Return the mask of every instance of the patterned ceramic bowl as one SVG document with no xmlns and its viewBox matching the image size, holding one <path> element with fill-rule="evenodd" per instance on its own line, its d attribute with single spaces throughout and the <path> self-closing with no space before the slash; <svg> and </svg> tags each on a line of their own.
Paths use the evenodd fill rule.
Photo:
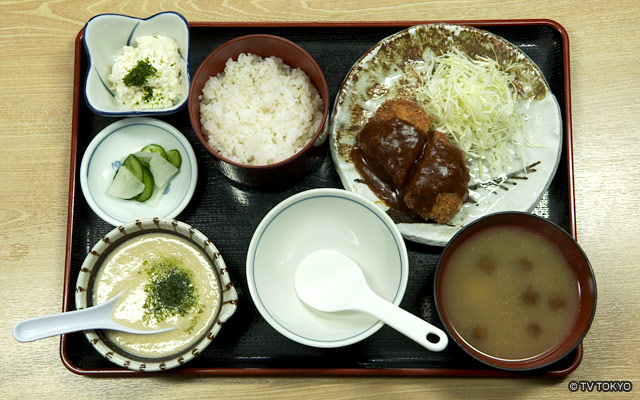
<svg viewBox="0 0 640 400">
<path fill-rule="evenodd" d="M 190 252 L 198 254 L 207 266 L 210 272 L 205 271 L 207 284 L 198 285 L 202 282 L 195 281 L 193 285 L 199 288 L 198 296 L 207 296 L 210 289 L 214 296 L 213 306 L 208 307 L 200 305 L 202 313 L 194 312 L 194 318 L 188 313 L 185 318 L 198 319 L 205 321 L 201 327 L 188 331 L 189 335 L 181 335 L 179 348 L 176 352 L 170 348 L 178 341 L 173 338 L 157 337 L 166 334 L 138 335 L 127 340 L 127 350 L 120 343 L 124 333 L 119 337 L 112 332 L 104 330 L 93 330 L 85 332 L 86 337 L 96 350 L 110 361 L 122 367 L 138 371 L 161 371 L 181 366 L 202 352 L 218 334 L 222 326 L 236 310 L 238 297 L 236 290 L 230 280 L 224 260 L 214 244 L 203 234 L 191 226 L 179 221 L 154 218 L 136 221 L 116 228 L 95 244 L 83 262 L 76 286 L 76 309 L 82 309 L 94 305 L 94 298 L 98 298 L 101 283 L 109 280 L 99 271 L 115 259 L 114 254 L 122 255 L 121 249 L 132 247 L 123 244 L 147 234 L 158 234 L 185 243 Z M 136 346 L 142 346 L 147 355 L 134 354 L 137 350 Z M 114 317 L 124 306 L 122 301 L 114 311 Z M 173 324 L 174 320 L 169 319 L 164 323 Z M 119 276 L 111 275 L 117 281 Z M 206 291 L 200 290 L 206 286 Z M 143 293 L 147 293 L 146 286 Z M 198 277 L 197 273 L 191 276 Z"/>
<path fill-rule="evenodd" d="M 85 86 L 85 99 L 88 106 L 92 111 L 98 114 L 111 117 L 122 116 L 162 115 L 174 113 L 185 107 L 187 103 L 190 82 L 189 67 L 189 56 L 190 36 L 188 21 L 181 15 L 174 12 L 163 12 L 144 19 L 116 14 L 103 14 L 95 16 L 87 22 L 84 28 L 83 40 L 89 60 L 89 66 Z M 108 79 L 114 64 L 114 58 L 122 52 L 124 46 L 134 46 L 138 37 L 149 35 L 165 36 L 174 39 L 178 44 L 180 56 L 180 71 L 181 79 L 178 97 L 171 106 L 156 109 L 138 110 L 128 106 L 119 101 L 111 84 Z"/>
</svg>

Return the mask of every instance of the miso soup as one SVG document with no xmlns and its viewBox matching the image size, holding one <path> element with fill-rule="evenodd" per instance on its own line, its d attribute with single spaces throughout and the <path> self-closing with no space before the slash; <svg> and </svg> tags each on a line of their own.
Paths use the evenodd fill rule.
<svg viewBox="0 0 640 400">
<path fill-rule="evenodd" d="M 535 231 L 517 227 L 502 226 L 485 229 L 476 233 L 459 246 L 451 256 L 442 277 L 441 306 L 457 333 L 472 347 L 494 358 L 513 360 L 525 359 L 536 356 L 554 347 L 568 335 L 576 321 L 579 307 L 579 288 L 576 274 L 566 262 L 556 244 L 538 235 Z"/>
</svg>

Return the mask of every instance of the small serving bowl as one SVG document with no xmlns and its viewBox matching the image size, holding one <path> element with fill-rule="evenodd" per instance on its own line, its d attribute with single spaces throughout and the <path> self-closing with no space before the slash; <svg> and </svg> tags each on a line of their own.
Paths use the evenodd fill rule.
<svg viewBox="0 0 640 400">
<path fill-rule="evenodd" d="M 339 251 L 351 258 L 360 266 L 368 283 L 377 294 L 396 305 L 400 304 L 406 289 L 408 276 L 408 260 L 406 247 L 401 235 L 390 217 L 374 204 L 353 193 L 336 189 L 312 189 L 289 197 L 276 206 L 266 215 L 257 228 L 250 243 L 246 263 L 247 282 L 253 301 L 263 318 L 277 331 L 291 340 L 313 347 L 330 348 L 350 345 L 365 339 L 380 329 L 384 323 L 364 313 L 352 312 L 324 313 L 309 307 L 298 298 L 294 285 L 294 276 L 300 262 L 310 253 L 323 249 Z"/>
<path fill-rule="evenodd" d="M 438 313 L 448 333 L 464 351 L 476 359 L 486 364 L 500 369 L 517 371 L 530 370 L 545 367 L 563 358 L 579 344 L 587 333 L 595 314 L 596 306 L 596 286 L 595 277 L 587 257 L 575 240 L 559 226 L 545 219 L 528 213 L 512 212 L 503 212 L 489 215 L 471 223 L 453 237 L 442 253 L 436 270 L 434 282 L 435 301 Z M 574 324 L 568 333 L 556 344 L 537 355 L 528 358 L 510 359 L 497 357 L 479 350 L 466 340 L 446 312 L 447 306 L 444 299 L 443 282 L 455 253 L 471 238 L 482 234 L 486 229 L 512 227 L 529 231 L 557 246 L 561 255 L 577 278 L 578 292 L 578 309 Z M 537 247 L 527 254 L 540 251 Z"/>
<path fill-rule="evenodd" d="M 92 111 L 100 115 L 112 117 L 126 116 L 165 115 L 177 112 L 186 106 L 187 102 L 190 82 L 189 67 L 189 57 L 190 35 L 188 22 L 183 16 L 175 12 L 162 12 L 145 19 L 116 14 L 102 14 L 89 19 L 84 28 L 83 40 L 89 61 L 89 66 L 85 86 L 85 99 L 88 106 Z M 181 96 L 172 107 L 149 110 L 134 110 L 121 103 L 107 84 L 111 69 L 114 63 L 114 57 L 121 53 L 124 46 L 133 44 L 136 38 L 145 35 L 160 35 L 170 37 L 177 41 L 182 59 L 182 81 Z"/>
<path fill-rule="evenodd" d="M 235 288 L 231 282 L 225 263 L 219 251 L 205 235 L 188 224 L 179 221 L 164 219 L 155 218 L 151 219 L 138 220 L 112 230 L 103 238 L 97 242 L 89 252 L 82 265 L 77 281 L 75 292 L 75 303 L 77 309 L 83 309 L 93 305 L 92 296 L 92 286 L 98 271 L 109 253 L 125 241 L 141 234 L 153 232 L 164 232 L 179 236 L 187 240 L 205 255 L 214 270 L 220 290 L 220 306 L 215 310 L 210 311 L 217 313 L 210 323 L 205 334 L 195 340 L 191 346 L 177 353 L 159 358 L 150 358 L 135 356 L 126 352 L 107 338 L 102 330 L 85 331 L 85 335 L 93 347 L 102 355 L 113 363 L 122 367 L 138 371 L 161 371 L 181 366 L 202 352 L 218 334 L 222 326 L 234 313 L 237 307 L 238 296 Z"/>
<path fill-rule="evenodd" d="M 107 126 L 93 138 L 86 150 L 81 161 L 80 176 L 81 189 L 87 203 L 100 218 L 114 226 L 122 225 L 136 219 L 151 218 L 157 216 L 163 218 L 175 218 L 189 203 L 195 190 L 198 174 L 197 159 L 189 142 L 181 132 L 171 125 L 155 118 L 139 117 L 122 119 Z M 133 200 L 125 200 L 109 196 L 105 193 L 117 169 L 128 155 L 139 151 L 148 144 L 158 144 L 167 150 L 176 149 L 180 152 L 182 159 L 180 170 L 165 189 L 157 204 L 153 206 Z"/>
<path fill-rule="evenodd" d="M 275 189 L 288 186 L 319 164 L 326 152 L 327 144 L 327 121 L 329 110 L 329 96 L 328 87 L 323 72 L 311 55 L 298 45 L 286 39 L 271 35 L 258 34 L 239 37 L 225 43 L 213 51 L 200 66 L 193 78 L 189 96 L 188 109 L 192 126 L 203 145 L 211 155 L 217 168 L 226 176 L 233 181 L 248 187 L 267 189 Z M 204 87 L 209 78 L 223 72 L 228 58 L 236 61 L 241 53 L 258 55 L 263 58 L 274 56 L 280 58 L 292 68 L 299 68 L 306 73 L 322 98 L 324 110 L 321 124 L 308 143 L 300 150 L 289 158 L 276 163 L 265 165 L 246 165 L 222 156 L 208 143 L 206 134 L 203 130 L 200 117 L 200 98 Z"/>
</svg>

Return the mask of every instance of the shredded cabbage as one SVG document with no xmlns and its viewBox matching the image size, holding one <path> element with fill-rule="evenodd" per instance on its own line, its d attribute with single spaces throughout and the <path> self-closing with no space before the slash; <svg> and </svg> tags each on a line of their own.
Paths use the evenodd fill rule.
<svg viewBox="0 0 640 400">
<path fill-rule="evenodd" d="M 502 68 L 497 61 L 486 57 L 471 58 L 460 50 L 454 49 L 437 57 L 428 51 L 422 56 L 426 64 L 417 70 L 422 82 L 415 95 L 428 113 L 434 116 L 436 129 L 446 134 L 463 152 L 466 158 L 471 158 L 477 162 L 478 171 L 481 176 L 486 172 L 492 176 L 500 173 L 516 158 L 522 158 L 523 167 L 526 162 L 523 155 L 524 137 L 524 118 L 518 109 L 517 92 L 514 85 L 516 78 L 514 71 L 518 64 Z M 483 171 L 486 165 L 488 171 Z"/>
</svg>

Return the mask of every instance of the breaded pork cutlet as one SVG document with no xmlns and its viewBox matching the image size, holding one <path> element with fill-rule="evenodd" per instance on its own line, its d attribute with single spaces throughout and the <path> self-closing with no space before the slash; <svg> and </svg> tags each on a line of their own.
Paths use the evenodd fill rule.
<svg viewBox="0 0 640 400">
<path fill-rule="evenodd" d="M 450 142 L 443 133 L 430 131 L 435 119 L 416 103 L 402 99 L 395 99 L 384 102 L 358 135 L 352 154 L 356 166 L 367 183 L 380 198 L 395 204 L 398 208 L 420 216 L 425 220 L 432 220 L 438 223 L 447 223 L 459 210 L 468 193 L 469 173 L 461 151 Z M 378 180 L 371 178 L 358 157 L 362 158 Z"/>
<path fill-rule="evenodd" d="M 429 134 L 423 158 L 419 162 L 416 172 L 409 180 L 403 200 L 408 208 L 426 220 L 433 220 L 439 223 L 446 223 L 459 211 L 468 191 L 467 185 L 469 178 L 468 171 L 462 155 L 449 141 L 443 133 L 436 131 Z M 401 119 L 425 132 L 429 132 L 435 119 L 416 103 L 402 99 L 393 99 L 382 104 L 372 119 L 381 122 L 396 118 Z M 444 169 L 438 162 L 438 157 L 442 157 L 442 150 L 459 153 L 460 157 L 453 156 L 454 160 L 450 160 L 451 164 Z M 454 188 L 452 184 L 452 179 L 457 182 L 464 181 L 464 190 L 458 187 Z M 414 152 L 414 157 L 420 156 L 420 152 Z M 455 189 L 456 192 L 446 191 Z M 436 190 L 433 194 L 427 193 Z"/>
<path fill-rule="evenodd" d="M 385 181 L 392 180 L 395 187 L 402 187 L 407 179 L 410 170 L 421 153 L 428 138 L 428 133 L 414 127 L 399 118 L 394 117 L 389 120 L 379 122 L 370 120 L 360 133 L 357 146 L 368 166 L 374 173 Z M 385 179 L 384 175 L 390 177 Z"/>
<path fill-rule="evenodd" d="M 402 187 L 407 179 L 410 170 L 422 152 L 428 137 L 433 120 L 423 109 L 414 103 L 404 100 L 398 99 L 385 102 L 368 122 L 360 133 L 357 145 L 369 167 L 379 175 L 384 174 L 388 175 L 396 187 Z"/>
<path fill-rule="evenodd" d="M 407 185 L 405 194 L 403 198 L 404 202 L 408 208 L 426 220 L 433 220 L 439 223 L 445 223 L 455 216 L 460 209 L 468 193 L 468 183 L 470 176 L 462 152 L 450 143 L 447 137 L 442 132 L 434 131 L 426 147 L 422 158 L 419 162 L 416 172 Z"/>
<path fill-rule="evenodd" d="M 382 122 L 390 120 L 394 118 L 398 118 L 403 120 L 426 133 L 428 133 L 434 121 L 434 118 L 425 112 L 424 109 L 417 104 L 408 100 L 402 99 L 393 99 L 385 102 L 379 107 L 372 119 L 377 122 Z"/>
</svg>

